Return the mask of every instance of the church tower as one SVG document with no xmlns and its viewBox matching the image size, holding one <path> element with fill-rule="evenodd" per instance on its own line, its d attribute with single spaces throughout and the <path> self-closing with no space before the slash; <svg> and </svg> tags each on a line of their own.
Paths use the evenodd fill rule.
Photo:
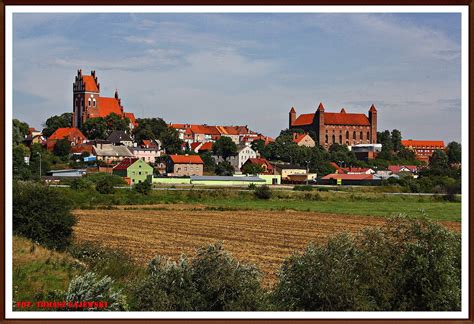
<svg viewBox="0 0 474 324">
<path fill-rule="evenodd" d="M 82 125 L 86 120 L 90 111 L 95 111 L 98 109 L 98 105 L 100 94 L 100 88 L 95 71 L 91 71 L 91 75 L 83 75 L 81 69 L 79 69 L 75 78 L 75 82 L 73 84 L 73 115 L 72 126 L 80 129 Z"/>
</svg>

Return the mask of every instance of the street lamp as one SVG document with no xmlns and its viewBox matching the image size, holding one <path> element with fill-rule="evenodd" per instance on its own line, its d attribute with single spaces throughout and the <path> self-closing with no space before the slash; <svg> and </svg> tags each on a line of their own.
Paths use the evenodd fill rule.
<svg viewBox="0 0 474 324">
<path fill-rule="evenodd" d="M 306 161 L 306 167 L 307 165 L 306 172 L 306 185 L 308 185 L 308 181 L 309 169 L 309 165 L 310 161 L 308 161 L 310 160 Z"/>
<path fill-rule="evenodd" d="M 42 168 L 42 164 L 41 166 L 42 161 L 42 157 L 40 152 L 36 152 L 37 154 L 37 156 L 38 154 L 40 158 L 39 163 L 39 178 L 41 181 Z"/>
</svg>

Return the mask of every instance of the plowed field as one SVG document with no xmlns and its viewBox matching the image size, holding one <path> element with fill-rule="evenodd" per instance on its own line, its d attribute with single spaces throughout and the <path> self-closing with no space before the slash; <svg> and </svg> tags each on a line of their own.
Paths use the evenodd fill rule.
<svg viewBox="0 0 474 324">
<path fill-rule="evenodd" d="M 207 210 L 197 205 L 156 205 L 141 209 L 137 206 L 129 210 L 75 210 L 74 214 L 78 216 L 79 221 L 75 229 L 76 240 L 95 242 L 107 247 L 123 250 L 141 264 L 146 264 L 158 254 L 177 260 L 181 254 L 194 255 L 196 248 L 222 240 L 225 249 L 240 261 L 255 264 L 265 273 L 264 283 L 269 284 L 275 279 L 275 274 L 285 257 L 296 251 L 300 251 L 310 242 L 324 242 L 330 236 L 343 231 L 357 232 L 365 227 L 382 225 L 385 218 L 376 217 L 337 215 L 308 212 L 282 211 L 223 211 Z M 460 231 L 461 222 L 442 222 L 449 228 Z"/>
</svg>

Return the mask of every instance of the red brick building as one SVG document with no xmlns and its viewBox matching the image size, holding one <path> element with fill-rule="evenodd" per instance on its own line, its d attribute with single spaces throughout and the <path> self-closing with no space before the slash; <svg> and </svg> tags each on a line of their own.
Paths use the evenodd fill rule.
<svg viewBox="0 0 474 324">
<path fill-rule="evenodd" d="M 377 141 L 377 110 L 374 105 L 371 106 L 367 115 L 358 113 L 347 113 L 343 107 L 339 113 L 326 112 L 322 103 L 320 103 L 315 113 L 302 114 L 297 117 L 296 111 L 293 106 L 289 113 L 289 129 L 302 129 L 307 132 L 312 131 L 318 137 L 314 139 L 316 143 L 328 149 L 334 143 L 346 145 L 369 144 L 375 144 Z"/>
<path fill-rule="evenodd" d="M 83 144 L 87 139 L 83 133 L 78 129 L 73 127 L 71 128 L 59 128 L 48 138 L 46 142 L 48 151 L 52 151 L 55 145 L 58 140 L 66 139 L 70 142 L 72 146 Z"/>
<path fill-rule="evenodd" d="M 422 161 L 428 163 L 430 158 L 435 150 L 445 150 L 444 141 L 434 140 L 413 140 L 402 140 L 401 143 L 404 147 L 415 152 L 417 160 Z"/>
<path fill-rule="evenodd" d="M 79 128 L 90 118 L 105 117 L 112 113 L 115 113 L 123 118 L 128 117 L 131 123 L 131 128 L 137 125 L 134 114 L 125 112 L 118 94 L 116 90 L 114 97 L 100 97 L 100 86 L 95 71 L 91 71 L 91 75 L 83 75 L 82 70 L 78 70 L 77 75 L 73 84 L 73 119 L 72 123 L 73 127 Z"/>
</svg>

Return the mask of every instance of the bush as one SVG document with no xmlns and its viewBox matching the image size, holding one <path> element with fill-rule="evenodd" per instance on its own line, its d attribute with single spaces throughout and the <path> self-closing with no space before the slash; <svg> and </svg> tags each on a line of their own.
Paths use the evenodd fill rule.
<svg viewBox="0 0 474 324">
<path fill-rule="evenodd" d="M 152 186 L 150 182 L 148 181 L 143 181 L 145 182 L 141 182 L 134 185 L 134 189 L 139 193 L 146 195 L 152 190 Z"/>
<path fill-rule="evenodd" d="M 251 311 L 263 309 L 265 304 L 265 296 L 260 284 L 260 272 L 254 267 L 239 263 L 223 250 L 221 244 L 215 244 L 199 250 L 196 257 L 190 262 L 184 255 L 178 263 L 169 262 L 159 257 L 150 262 L 149 269 L 149 276 L 137 285 L 134 294 L 135 306 L 136 310 L 159 311 Z"/>
<path fill-rule="evenodd" d="M 80 177 L 72 180 L 70 185 L 71 189 L 76 190 L 86 190 L 91 188 L 92 186 L 92 182 L 82 177 Z"/>
<path fill-rule="evenodd" d="M 99 193 L 104 194 L 113 194 L 115 191 L 114 184 L 111 178 L 103 178 L 99 180 L 98 180 L 96 184 L 96 189 Z"/>
<path fill-rule="evenodd" d="M 13 233 L 17 235 L 22 235 L 35 241 L 46 247 L 61 250 L 67 247 L 71 242 L 73 231 L 73 227 L 76 223 L 76 218 L 71 213 L 72 202 L 63 196 L 60 191 L 55 191 L 42 184 L 27 182 L 13 182 Z"/>
<path fill-rule="evenodd" d="M 449 311 L 460 310 L 461 294 L 461 256 L 460 235 L 450 232 L 442 226 L 425 220 L 415 220 L 402 217 L 394 217 L 382 229 L 368 229 L 356 236 L 346 234 L 330 239 L 326 245 L 317 246 L 311 245 L 300 255 L 294 255 L 285 261 L 279 273 L 279 280 L 272 297 L 279 310 L 306 311 Z"/>
<path fill-rule="evenodd" d="M 101 308 L 95 307 L 80 309 L 82 308 L 68 308 L 68 310 L 75 311 L 79 310 L 90 311 L 96 311 L 100 310 L 107 311 L 123 311 L 128 309 L 125 296 L 122 293 L 120 289 L 115 289 L 113 286 L 113 282 L 111 278 L 107 276 L 99 279 L 96 274 L 91 272 L 87 272 L 82 276 L 75 277 L 70 283 L 68 289 L 65 293 L 65 300 L 67 303 L 72 302 L 98 302 L 105 301 L 109 304 L 107 308 Z"/>
<path fill-rule="evenodd" d="M 263 185 L 256 188 L 255 189 L 254 194 L 256 198 L 261 199 L 265 199 L 267 200 L 271 198 L 272 194 L 272 192 L 268 185 Z"/>
<path fill-rule="evenodd" d="M 257 187 L 255 183 L 251 183 L 248 185 L 248 189 L 251 190 L 255 190 Z"/>
</svg>

